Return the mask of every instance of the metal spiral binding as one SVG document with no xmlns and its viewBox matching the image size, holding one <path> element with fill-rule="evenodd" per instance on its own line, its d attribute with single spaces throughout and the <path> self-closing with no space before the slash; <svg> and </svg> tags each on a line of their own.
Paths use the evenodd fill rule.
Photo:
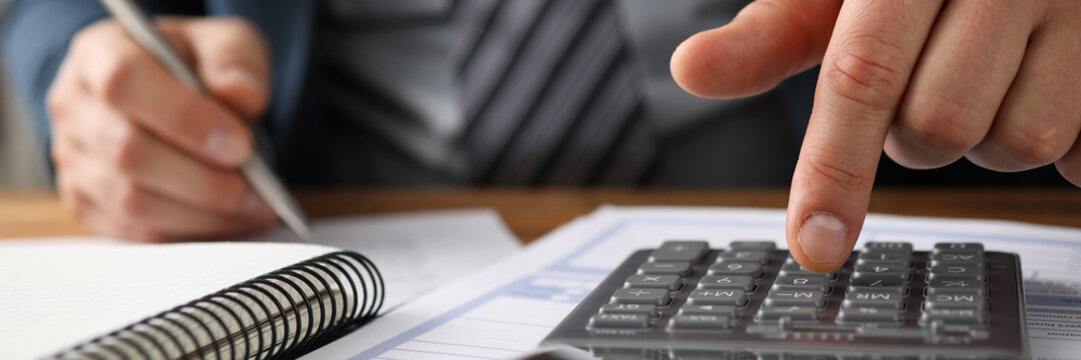
<svg viewBox="0 0 1081 360">
<path fill-rule="evenodd" d="M 187 358 L 212 359 L 269 359 L 292 358 L 302 353 L 310 345 L 345 328 L 362 324 L 372 319 L 383 305 L 385 290 L 381 274 L 372 262 L 362 255 L 352 252 L 343 251 L 322 255 L 269 273 L 227 288 L 147 318 L 121 329 L 83 343 L 55 355 L 56 359 L 164 359 Z"/>
</svg>

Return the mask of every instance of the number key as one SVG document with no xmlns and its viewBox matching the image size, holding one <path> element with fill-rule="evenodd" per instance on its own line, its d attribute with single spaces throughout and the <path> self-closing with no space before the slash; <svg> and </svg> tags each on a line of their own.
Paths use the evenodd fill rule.
<svg viewBox="0 0 1081 360">
<path fill-rule="evenodd" d="M 774 282 L 771 289 L 774 290 L 813 290 L 827 292 L 830 288 L 830 282 L 826 277 L 818 276 L 809 276 L 783 275 L 777 278 Z"/>
<path fill-rule="evenodd" d="M 903 252 L 890 252 L 868 251 L 864 251 L 859 254 L 857 258 L 857 264 L 893 264 L 907 267 L 911 266 L 911 254 Z"/>
<path fill-rule="evenodd" d="M 717 263 L 710 266 L 709 271 L 709 275 L 746 275 L 755 278 L 759 278 L 763 276 L 762 265 L 758 263 L 740 262 L 726 262 L 724 263 Z"/>
<path fill-rule="evenodd" d="M 749 292 L 755 289 L 754 279 L 750 276 L 746 275 L 711 275 L 702 277 L 698 284 L 698 289 L 737 289 Z"/>
</svg>

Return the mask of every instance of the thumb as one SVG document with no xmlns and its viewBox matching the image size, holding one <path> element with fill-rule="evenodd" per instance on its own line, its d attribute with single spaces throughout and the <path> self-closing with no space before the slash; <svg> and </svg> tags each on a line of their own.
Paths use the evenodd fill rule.
<svg viewBox="0 0 1081 360">
<path fill-rule="evenodd" d="M 251 24 L 243 20 L 235 18 L 203 18 L 192 20 L 164 19 L 159 26 L 163 28 L 176 27 L 186 41 L 197 75 L 207 88 L 208 92 L 245 119 L 251 121 L 261 115 L 267 106 L 269 95 L 269 62 L 265 43 L 259 31 Z"/>
<path fill-rule="evenodd" d="M 670 66 L 673 78 L 685 90 L 698 96 L 714 98 L 732 98 L 754 95 L 771 89 L 784 79 L 814 66 L 820 62 L 827 46 L 842 0 L 759 0 L 748 4 L 728 25 L 696 34 L 684 41 L 673 53 Z"/>
</svg>

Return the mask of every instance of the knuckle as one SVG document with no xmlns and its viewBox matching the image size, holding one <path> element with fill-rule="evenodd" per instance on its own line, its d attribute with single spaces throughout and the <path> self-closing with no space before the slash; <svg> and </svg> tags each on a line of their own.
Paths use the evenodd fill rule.
<svg viewBox="0 0 1081 360">
<path fill-rule="evenodd" d="M 804 171 L 809 171 L 811 178 L 823 178 L 827 179 L 842 189 L 848 192 L 855 192 L 862 191 L 870 186 L 872 179 L 862 175 L 857 171 L 849 170 L 858 168 L 853 164 L 844 164 L 838 165 L 817 157 L 807 157 L 803 159 L 807 166 L 803 167 Z"/>
<path fill-rule="evenodd" d="M 990 122 L 978 118 L 969 107 L 954 101 L 942 100 L 932 100 L 929 104 L 917 106 L 914 110 L 905 112 L 900 122 L 902 131 L 911 139 L 915 140 L 925 147 L 935 150 L 953 151 L 966 150 L 976 146 L 982 139 L 985 134 L 982 124 Z"/>
<path fill-rule="evenodd" d="M 50 156 L 53 161 L 54 166 L 58 172 L 67 169 L 71 163 L 70 158 L 70 151 L 65 143 L 67 140 L 58 138 L 54 136 L 54 140 L 50 146 Z"/>
<path fill-rule="evenodd" d="M 1073 143 L 1073 137 L 1067 137 L 1066 133 L 1053 126 L 1036 125 L 1040 122 L 1035 122 L 1030 126 L 1026 126 L 1008 133 L 1011 134 L 999 145 L 1006 149 L 1016 160 L 1025 164 L 1040 165 L 1052 163 L 1068 152 Z"/>
<path fill-rule="evenodd" d="M 113 128 L 106 141 L 112 144 L 112 150 L 109 154 L 109 162 L 114 168 L 124 174 L 133 174 L 137 173 L 142 163 L 141 158 L 143 144 L 142 135 L 134 126 L 126 123 L 121 123 Z"/>
<path fill-rule="evenodd" d="M 114 201 L 117 207 L 118 212 L 120 216 L 126 219 L 138 219 L 144 217 L 148 204 L 148 195 L 142 191 L 134 183 L 126 182 L 115 184 L 116 190 Z"/>
<path fill-rule="evenodd" d="M 907 77 L 905 71 L 907 60 L 903 50 L 887 41 L 871 36 L 864 36 L 849 39 L 830 60 L 828 65 L 822 69 L 826 84 L 837 94 L 863 106 L 873 109 L 884 109 L 892 108 L 893 99 L 905 88 Z"/>
<path fill-rule="evenodd" d="M 75 185 L 67 174 L 62 173 L 57 175 L 57 188 L 62 204 L 71 212 L 81 218 L 84 214 L 87 206 L 81 201 L 78 198 Z"/>
<path fill-rule="evenodd" d="M 103 100 L 111 106 L 118 107 L 122 105 L 128 93 L 131 82 L 138 80 L 145 59 L 137 53 L 127 53 L 123 51 L 105 58 L 101 67 L 100 84 L 100 94 Z"/>
<path fill-rule="evenodd" d="M 70 114 L 69 108 L 68 99 L 64 92 L 59 89 L 60 85 L 54 83 L 47 92 L 45 102 L 47 111 L 50 116 L 49 117 L 54 123 L 67 118 Z M 60 79 L 57 81 L 67 81 L 64 79 Z"/>
<path fill-rule="evenodd" d="M 236 17 L 226 17 L 218 20 L 220 23 L 230 35 L 240 39 L 249 39 L 253 37 L 259 37 L 258 32 L 254 24 L 244 18 Z"/>
<path fill-rule="evenodd" d="M 103 38 L 109 36 L 110 32 L 116 33 L 116 23 L 110 20 L 103 20 L 91 24 L 76 33 L 72 38 L 70 48 L 72 54 L 81 54 L 88 50 L 92 50 L 96 45 L 100 44 Z"/>
</svg>

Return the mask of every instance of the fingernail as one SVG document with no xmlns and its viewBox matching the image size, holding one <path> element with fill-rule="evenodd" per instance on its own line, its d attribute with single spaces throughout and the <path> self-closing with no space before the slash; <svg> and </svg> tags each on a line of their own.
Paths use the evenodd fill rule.
<svg viewBox="0 0 1081 360">
<path fill-rule="evenodd" d="M 245 87 L 254 92 L 262 92 L 266 87 L 262 80 L 249 70 L 243 67 L 235 66 L 231 66 L 221 70 L 221 76 L 223 80 L 235 83 Z"/>
<path fill-rule="evenodd" d="M 851 251 L 847 241 L 847 230 L 843 222 L 833 215 L 825 213 L 816 213 L 806 219 L 800 229 L 797 238 L 803 253 L 811 260 L 817 263 L 832 263 L 843 257 L 847 257 Z"/>
<path fill-rule="evenodd" d="M 242 162 L 246 155 L 246 145 L 243 139 L 220 128 L 214 128 L 209 132 L 204 141 L 204 148 L 208 155 L 224 163 L 231 164 L 236 164 Z"/>
</svg>

